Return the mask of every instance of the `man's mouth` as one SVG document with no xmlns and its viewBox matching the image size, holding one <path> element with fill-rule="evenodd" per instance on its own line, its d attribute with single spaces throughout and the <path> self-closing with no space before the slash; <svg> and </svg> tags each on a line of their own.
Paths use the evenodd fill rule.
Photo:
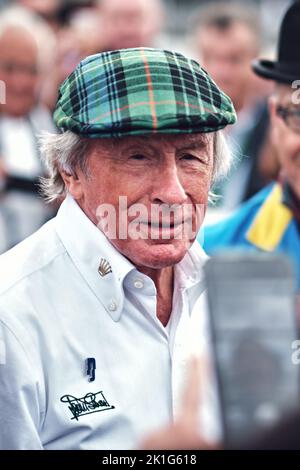
<svg viewBox="0 0 300 470">
<path fill-rule="evenodd" d="M 142 222 L 142 224 L 147 225 L 150 227 L 157 228 L 175 228 L 181 225 L 182 225 L 183 221 L 173 222 L 168 221 L 164 221 L 158 222 L 151 221 L 147 222 Z"/>
</svg>

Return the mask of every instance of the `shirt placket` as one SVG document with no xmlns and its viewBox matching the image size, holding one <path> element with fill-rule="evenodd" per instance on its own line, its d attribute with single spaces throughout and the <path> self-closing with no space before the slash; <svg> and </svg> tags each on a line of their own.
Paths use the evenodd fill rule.
<svg viewBox="0 0 300 470">
<path fill-rule="evenodd" d="M 189 351 L 186 345 L 189 328 L 189 324 L 188 301 L 185 289 L 179 289 L 177 308 L 182 311 L 176 331 L 172 349 L 170 352 L 172 360 L 172 399 L 173 419 L 177 418 L 182 409 L 182 396 L 186 378 L 186 373 L 189 356 Z"/>
</svg>

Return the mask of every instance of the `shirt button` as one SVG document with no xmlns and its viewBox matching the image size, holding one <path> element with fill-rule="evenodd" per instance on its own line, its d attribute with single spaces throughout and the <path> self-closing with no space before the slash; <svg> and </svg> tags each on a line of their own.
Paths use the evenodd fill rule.
<svg viewBox="0 0 300 470">
<path fill-rule="evenodd" d="M 144 286 L 144 282 L 142 280 L 138 279 L 137 278 L 134 282 L 134 287 L 137 289 L 142 289 Z"/>
<path fill-rule="evenodd" d="M 114 301 L 110 301 L 112 302 L 108 305 L 108 308 L 111 312 L 112 310 L 112 312 L 117 310 L 117 305 Z"/>
</svg>

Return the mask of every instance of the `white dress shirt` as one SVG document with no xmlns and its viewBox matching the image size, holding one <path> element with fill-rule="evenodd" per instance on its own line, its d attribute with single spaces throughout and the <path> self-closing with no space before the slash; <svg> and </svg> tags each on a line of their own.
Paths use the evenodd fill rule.
<svg viewBox="0 0 300 470">
<path fill-rule="evenodd" d="M 194 244 L 184 258 L 175 268 L 175 281 L 172 315 L 165 329 L 156 316 L 156 289 L 152 280 L 140 272 L 110 244 L 108 240 L 86 216 L 69 195 L 60 208 L 58 215 L 32 236 L 0 257 L 0 449 L 133 449 L 144 435 L 171 421 L 182 407 L 181 394 L 185 379 L 186 365 L 191 352 L 207 355 L 209 345 L 207 329 L 202 266 L 206 257 L 199 245 Z M 199 424 L 208 436 L 215 437 L 218 432 L 218 418 L 212 376 L 205 384 L 202 410 Z M 95 380 L 89 382 L 85 362 L 88 357 L 96 360 Z M 101 260 L 106 261 L 106 270 L 100 275 L 98 271 Z"/>
</svg>

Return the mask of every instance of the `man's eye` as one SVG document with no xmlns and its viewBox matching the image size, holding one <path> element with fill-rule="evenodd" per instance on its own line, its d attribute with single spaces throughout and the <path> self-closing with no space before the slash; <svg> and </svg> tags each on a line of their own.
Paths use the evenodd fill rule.
<svg viewBox="0 0 300 470">
<path fill-rule="evenodd" d="M 141 154 L 134 154 L 130 156 L 131 161 L 132 160 L 141 161 L 148 159 L 147 158 L 145 155 Z"/>
<path fill-rule="evenodd" d="M 190 154 L 184 154 L 183 156 L 182 154 L 181 160 L 197 161 L 200 161 L 199 158 L 194 155 Z"/>
</svg>

